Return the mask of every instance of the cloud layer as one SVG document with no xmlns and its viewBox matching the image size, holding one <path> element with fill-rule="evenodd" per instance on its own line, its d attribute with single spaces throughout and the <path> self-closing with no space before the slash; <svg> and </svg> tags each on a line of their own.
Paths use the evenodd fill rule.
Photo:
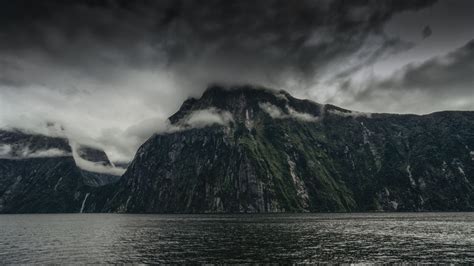
<svg viewBox="0 0 474 266">
<path fill-rule="evenodd" d="M 13 145 L 7 144 L 0 144 L 0 159 L 25 159 L 36 158 L 59 157 L 64 157 L 71 156 L 71 153 L 55 148 L 44 150 L 40 150 L 32 151 L 27 147 L 17 147 Z"/>
<path fill-rule="evenodd" d="M 139 145 L 155 132 L 167 130 L 167 119 L 187 97 L 198 97 L 210 83 L 232 84 L 237 83 L 253 83 L 277 89 L 284 89 L 297 96 L 361 111 L 423 113 L 446 109 L 474 110 L 472 83 L 472 44 L 465 45 L 474 37 L 472 14 L 474 3 L 469 0 L 411 0 L 383 1 L 305 0 L 221 1 L 167 0 L 161 1 L 85 0 L 3 1 L 0 7 L 0 127 L 25 127 L 33 131 L 44 131 L 44 121 L 53 121 L 64 126 L 64 134 L 78 142 L 103 148 L 113 161 L 131 159 Z M 206 121 L 213 118 L 212 113 L 203 115 Z"/>
<path fill-rule="evenodd" d="M 306 122 L 317 122 L 319 119 L 319 117 L 314 116 L 310 114 L 306 113 L 299 112 L 295 110 L 289 106 L 286 106 L 287 112 L 283 112 L 280 108 L 270 103 L 266 102 L 265 103 L 261 103 L 260 102 L 259 107 L 273 118 L 276 119 L 286 119 L 290 118 L 300 120 Z"/>
<path fill-rule="evenodd" d="M 398 70 L 388 77 L 381 79 L 372 79 L 363 90 L 354 96 L 354 101 L 360 102 L 375 109 L 382 109 L 385 105 L 386 111 L 396 111 L 396 108 L 400 108 L 404 107 L 414 112 L 422 112 L 428 109 L 435 110 L 474 110 L 474 39 L 465 45 L 445 55 L 437 56 L 421 63 L 415 63 L 409 64 Z"/>
</svg>

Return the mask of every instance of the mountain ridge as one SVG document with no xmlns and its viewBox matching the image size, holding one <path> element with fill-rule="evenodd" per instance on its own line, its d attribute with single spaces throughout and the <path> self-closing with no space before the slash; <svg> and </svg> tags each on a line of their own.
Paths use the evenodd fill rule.
<svg viewBox="0 0 474 266">
<path fill-rule="evenodd" d="M 54 137 L 36 134 L 18 129 L 0 130 L 0 213 L 36 213 L 81 212 L 82 200 L 93 188 L 116 182 L 120 177 L 83 169 L 80 160 L 87 162 L 92 165 L 111 166 L 107 156 L 102 150 L 82 145 L 74 145 L 65 137 L 58 136 Z M 75 146 L 85 152 L 75 155 Z"/>
<path fill-rule="evenodd" d="M 424 115 L 369 113 L 356 112 L 328 104 L 321 104 L 308 100 L 295 98 L 285 91 L 278 91 L 252 86 L 228 88 L 213 86 L 204 92 L 201 97 L 186 100 L 175 114 L 169 117 L 169 129 L 153 134 L 139 149 L 121 178 L 87 171 L 88 164 L 80 164 L 84 161 L 99 167 L 114 167 L 104 152 L 91 147 L 73 143 L 63 137 L 51 137 L 27 133 L 20 130 L 0 131 L 0 212 L 118 212 L 141 213 L 243 213 L 266 212 L 342 212 L 367 211 L 474 211 L 474 111 L 443 111 Z"/>
<path fill-rule="evenodd" d="M 91 205 L 86 205 L 85 211 L 100 212 L 201 213 L 212 212 L 357 211 L 452 211 L 473 209 L 473 181 L 474 112 L 441 112 L 425 115 L 370 114 L 355 112 L 330 105 L 323 105 L 276 92 L 246 86 L 232 90 L 216 87 L 210 88 L 198 99 L 188 99 L 170 119 L 171 124 L 182 129 L 156 134 L 141 146 L 125 174 L 118 183 L 104 187 L 98 195 L 91 194 Z"/>
</svg>

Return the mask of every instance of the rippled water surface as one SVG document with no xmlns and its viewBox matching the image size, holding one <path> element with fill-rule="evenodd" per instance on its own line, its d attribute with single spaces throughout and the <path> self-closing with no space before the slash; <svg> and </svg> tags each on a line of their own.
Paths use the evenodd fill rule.
<svg viewBox="0 0 474 266">
<path fill-rule="evenodd" d="M 170 262 L 342 262 L 474 262 L 474 213 L 362 213 L 358 214 L 293 214 L 263 215 L 160 215 L 82 214 L 8 215 L 0 215 L 0 263 L 111 263 L 134 262 L 147 263 Z"/>
</svg>

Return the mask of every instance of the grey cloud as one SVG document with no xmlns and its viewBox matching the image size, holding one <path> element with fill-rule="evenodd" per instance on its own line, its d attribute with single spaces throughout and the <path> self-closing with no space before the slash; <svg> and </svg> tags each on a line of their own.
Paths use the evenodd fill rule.
<svg viewBox="0 0 474 266">
<path fill-rule="evenodd" d="M 86 133 L 91 135 L 88 141 L 100 144 L 112 158 L 132 157 L 136 149 L 148 136 L 166 126 L 166 118 L 177 110 L 181 102 L 190 96 L 199 96 L 209 83 L 256 83 L 264 86 L 288 90 L 293 93 L 307 93 L 314 84 L 326 79 L 333 83 L 342 84 L 356 72 L 389 54 L 395 54 L 411 48 L 413 44 L 397 37 L 387 36 L 383 27 L 393 16 L 408 10 L 419 10 L 435 4 L 436 0 L 355 0 L 288 1 L 284 0 L 242 1 L 210 0 L 206 1 L 178 0 L 155 1 L 147 0 L 128 1 L 122 0 L 18 0 L 0 2 L 0 125 L 12 120 L 19 125 L 26 125 L 28 121 L 41 119 L 55 121 L 65 125 L 69 132 L 77 132 L 74 137 L 83 140 Z M 326 90 L 345 90 L 338 86 Z"/>
<path fill-rule="evenodd" d="M 380 109 L 380 105 L 385 105 L 388 103 L 397 104 L 396 108 L 405 108 L 405 112 L 436 111 L 450 109 L 469 110 L 473 108 L 474 90 L 474 39 L 464 46 L 448 54 L 436 57 L 421 63 L 407 65 L 389 77 L 384 79 L 367 81 L 367 87 L 358 93 L 356 93 L 351 101 L 357 102 L 370 108 Z M 353 85 L 348 82 L 345 86 L 350 87 Z M 390 112 L 390 106 L 386 106 L 389 110 Z"/>
<path fill-rule="evenodd" d="M 422 38 L 424 39 L 430 37 L 432 34 L 432 30 L 430 26 L 428 25 L 424 27 L 422 31 Z"/>
<path fill-rule="evenodd" d="M 312 114 L 301 112 L 299 112 L 295 110 L 289 106 L 286 106 L 287 112 L 287 113 L 283 112 L 280 108 L 270 103 L 266 102 L 259 104 L 259 107 L 268 114 L 274 119 L 295 119 L 307 122 L 315 122 L 319 121 L 319 117 L 313 116 Z"/>
<path fill-rule="evenodd" d="M 329 62 L 358 50 L 370 34 L 381 34 L 381 27 L 393 14 L 405 10 L 422 8 L 436 2 L 427 0 L 411 1 L 305 1 L 291 2 L 278 0 L 229 2 L 216 0 L 203 2 L 193 1 L 35 1 L 20 0 L 17 4 L 4 4 L 0 29 L 5 41 L 0 44 L 0 52 L 10 55 L 9 68 L 24 68 L 23 73 L 11 70 L 6 75 L 10 84 L 34 82 L 48 84 L 41 72 L 41 66 L 52 67 L 51 71 L 60 71 L 63 67 L 72 75 L 105 80 L 112 79 L 131 68 L 136 69 L 164 66 L 181 74 L 192 72 L 197 68 L 209 69 L 214 77 L 200 76 L 195 78 L 208 82 L 228 80 L 230 75 L 238 69 L 250 69 L 241 73 L 242 81 L 279 83 L 290 76 L 312 77 Z M 38 69 L 31 69 L 30 64 L 37 65 Z"/>
<path fill-rule="evenodd" d="M 22 144 L 15 143 L 17 144 L 0 144 L 0 158 L 5 159 L 10 159 L 17 160 L 33 158 L 61 157 L 71 156 L 71 152 L 56 148 L 49 148 L 33 150 L 29 149 L 32 147 Z"/>
<path fill-rule="evenodd" d="M 394 78 L 382 81 L 376 86 L 380 88 L 390 88 L 402 90 L 425 90 L 434 91 L 441 94 L 446 93 L 465 92 L 473 92 L 474 76 L 474 39 L 464 46 L 453 52 L 447 55 L 434 58 L 418 65 L 414 64 L 408 65 L 396 74 Z"/>
<path fill-rule="evenodd" d="M 214 108 L 199 110 L 194 112 L 189 115 L 184 122 L 184 127 L 188 126 L 192 128 L 199 128 L 217 124 L 223 125 L 227 125 L 234 120 L 233 119 L 232 114 L 226 111 L 219 110 Z"/>
</svg>

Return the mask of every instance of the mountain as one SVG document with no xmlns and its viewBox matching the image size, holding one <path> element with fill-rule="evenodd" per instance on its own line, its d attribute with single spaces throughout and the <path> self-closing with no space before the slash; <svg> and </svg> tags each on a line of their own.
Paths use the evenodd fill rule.
<svg viewBox="0 0 474 266">
<path fill-rule="evenodd" d="M 105 152 L 104 151 L 93 147 L 82 145 L 77 145 L 76 151 L 78 156 L 74 159 L 76 163 L 80 169 L 83 178 L 83 182 L 87 185 L 93 187 L 97 187 L 109 184 L 114 183 L 119 180 L 121 175 L 122 170 L 121 166 L 117 167 L 110 162 Z M 112 171 L 117 170 L 119 171 Z"/>
<path fill-rule="evenodd" d="M 84 210 L 90 212 L 202 213 L 207 212 L 268 212 L 303 211 L 326 212 L 373 211 L 474 211 L 474 112 L 441 112 L 424 115 L 372 114 L 355 112 L 330 105 L 323 105 L 307 100 L 296 99 L 286 92 L 243 86 L 230 89 L 214 86 L 205 91 L 201 98 L 186 100 L 177 113 L 169 118 L 169 130 L 154 135 L 140 147 L 134 159 L 119 182 L 98 188 L 92 192 Z"/>
<path fill-rule="evenodd" d="M 80 212 L 84 200 L 92 188 L 115 182 L 121 177 L 119 176 L 82 169 L 79 165 L 93 166 L 97 164 L 104 167 L 111 165 L 104 151 L 82 145 L 71 145 L 68 139 L 61 137 L 51 137 L 29 133 L 18 130 L 0 130 L 0 213 L 25 213 Z M 78 156 L 74 156 L 76 147 Z"/>
</svg>

